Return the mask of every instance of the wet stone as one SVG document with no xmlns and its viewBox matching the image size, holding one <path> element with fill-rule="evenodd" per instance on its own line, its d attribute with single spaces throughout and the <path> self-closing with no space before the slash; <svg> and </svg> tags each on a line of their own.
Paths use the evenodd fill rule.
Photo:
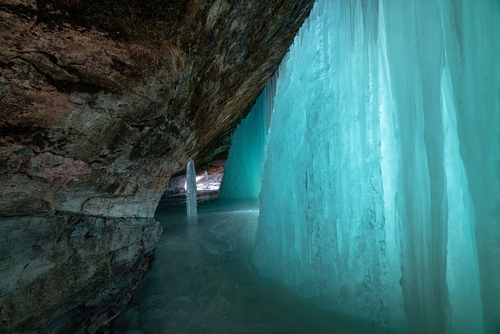
<svg viewBox="0 0 500 334">
<path fill-rule="evenodd" d="M 95 222 L 95 226 L 98 228 L 104 229 L 105 227 L 105 222 L 104 218 L 98 217 L 100 218 L 97 218 Z"/>
<path fill-rule="evenodd" d="M 15 154 L 22 155 L 27 155 L 31 154 L 31 148 L 27 146 L 14 152 Z"/>
<path fill-rule="evenodd" d="M 103 163 L 99 161 L 95 161 L 91 163 L 91 168 L 94 169 L 99 169 L 104 166 L 104 163 Z"/>
<path fill-rule="evenodd" d="M 73 102 L 73 103 L 78 105 L 82 105 L 83 103 L 82 99 L 78 96 L 72 96 L 71 98 L 71 102 Z"/>
</svg>

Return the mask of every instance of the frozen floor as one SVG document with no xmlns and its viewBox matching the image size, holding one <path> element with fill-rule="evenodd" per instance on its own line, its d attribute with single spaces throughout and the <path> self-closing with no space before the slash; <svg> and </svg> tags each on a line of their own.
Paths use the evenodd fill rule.
<svg viewBox="0 0 500 334">
<path fill-rule="evenodd" d="M 190 225 L 186 223 L 185 207 L 181 197 L 162 200 L 156 213 L 156 219 L 161 222 L 164 231 L 159 243 L 153 265 L 128 307 L 112 323 L 112 333 L 191 333 L 364 333 L 380 333 L 369 325 L 322 309 L 306 299 L 302 299 L 279 284 L 260 277 L 254 272 L 248 260 L 253 246 L 258 214 L 258 202 L 227 202 L 223 204 L 217 200 L 207 200 L 198 207 L 198 224 Z"/>
</svg>

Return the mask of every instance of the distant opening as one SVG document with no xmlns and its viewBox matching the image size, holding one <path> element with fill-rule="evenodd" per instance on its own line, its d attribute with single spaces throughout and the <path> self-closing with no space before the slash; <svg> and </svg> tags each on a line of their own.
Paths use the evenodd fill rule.
<svg viewBox="0 0 500 334">
<path fill-rule="evenodd" d="M 218 172 L 210 173 L 207 171 L 205 171 L 201 174 L 197 174 L 196 180 L 198 192 L 211 191 L 218 191 L 223 177 L 223 172 Z M 171 177 L 168 187 L 164 192 L 164 196 L 184 195 L 186 191 L 186 179 L 185 175 L 180 175 L 172 178 Z"/>
</svg>

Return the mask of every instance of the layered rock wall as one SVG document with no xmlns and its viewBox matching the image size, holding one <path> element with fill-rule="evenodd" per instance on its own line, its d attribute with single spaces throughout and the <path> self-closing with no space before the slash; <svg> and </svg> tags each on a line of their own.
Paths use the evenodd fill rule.
<svg viewBox="0 0 500 334">
<path fill-rule="evenodd" d="M 153 253 L 161 233 L 161 227 L 154 219 L 122 218 L 109 218 L 61 214 L 53 215 L 27 216 L 3 218 L 0 227 L 0 254 L 2 258 L 0 268 L 0 327 L 3 333 L 55 333 L 59 332 L 76 333 L 83 328 L 93 333 L 107 323 L 127 304 L 142 278 L 149 268 Z"/>
</svg>

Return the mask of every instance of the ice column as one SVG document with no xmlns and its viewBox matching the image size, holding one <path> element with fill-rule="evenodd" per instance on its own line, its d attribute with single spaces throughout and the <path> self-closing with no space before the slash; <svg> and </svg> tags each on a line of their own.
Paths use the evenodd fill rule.
<svg viewBox="0 0 500 334">
<path fill-rule="evenodd" d="M 224 174 L 220 189 L 220 198 L 240 199 L 247 198 L 257 198 L 261 189 L 262 179 L 262 167 L 264 161 L 268 114 L 270 113 L 268 99 L 268 91 L 272 83 L 265 88 L 257 99 L 249 114 L 237 127 L 233 135 L 228 158 L 224 170 Z"/>
<path fill-rule="evenodd" d="M 369 320 L 381 327 L 407 333 L 497 333 L 500 328 L 500 124 L 500 3 L 494 0 L 419 0 L 397 1 L 375 0 L 318 0 L 308 20 L 300 31 L 282 66 L 286 71 L 277 87 L 266 150 L 254 262 L 262 274 L 282 281 L 300 294 L 314 299 L 326 307 Z"/>
<path fill-rule="evenodd" d="M 193 219 L 197 217 L 197 195 L 196 174 L 194 162 L 191 158 L 187 164 L 186 173 L 186 205 L 188 218 Z"/>
</svg>

